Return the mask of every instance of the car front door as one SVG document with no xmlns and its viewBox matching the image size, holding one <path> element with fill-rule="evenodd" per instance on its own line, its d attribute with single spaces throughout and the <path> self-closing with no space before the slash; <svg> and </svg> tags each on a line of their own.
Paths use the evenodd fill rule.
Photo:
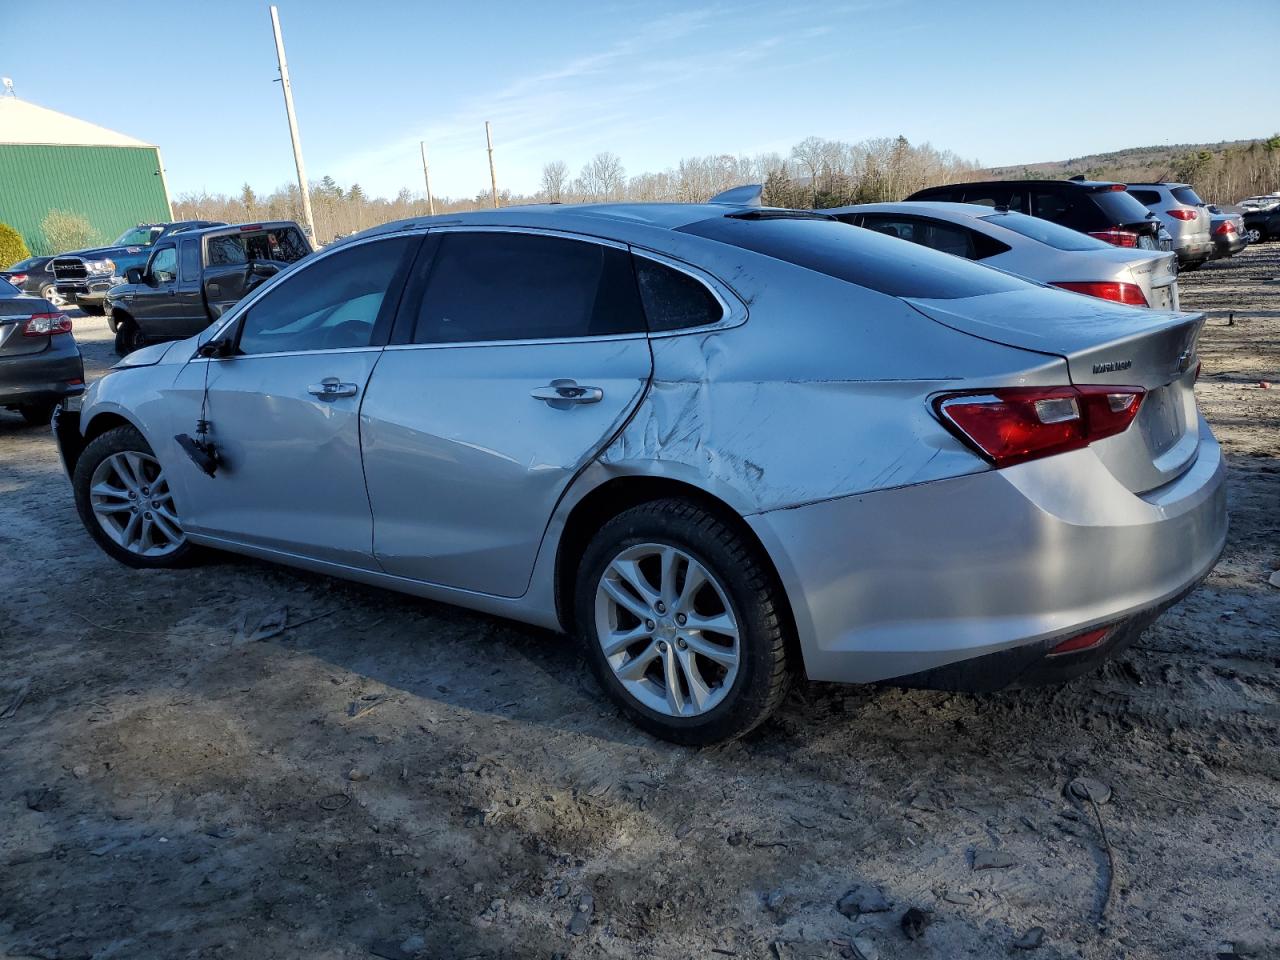
<svg viewBox="0 0 1280 960">
<path fill-rule="evenodd" d="M 547 523 L 566 486 L 616 434 L 643 396 L 651 376 L 652 360 L 630 254 L 617 245 L 530 232 L 456 229 L 432 231 L 405 299 L 394 337 L 370 381 L 362 413 L 364 466 L 374 519 L 374 551 L 383 569 L 396 576 L 510 598 L 525 593 Z"/>
<path fill-rule="evenodd" d="M 202 331 L 209 323 L 201 286 L 202 280 L 200 241 L 199 237 L 183 237 L 179 242 L 179 274 L 177 283 L 171 336 L 177 338 L 189 337 Z"/>
<path fill-rule="evenodd" d="M 194 430 L 207 375 L 206 420 L 222 462 L 213 478 L 181 459 L 178 464 L 184 524 L 191 533 L 359 568 L 376 568 L 372 555 L 372 522 L 361 463 L 359 413 L 370 375 L 381 354 L 399 300 L 408 264 L 421 241 L 421 235 L 372 239 L 338 248 L 271 286 L 250 302 L 218 337 L 235 341 L 234 355 L 219 359 L 194 358 L 180 373 L 175 390 Z"/>
<path fill-rule="evenodd" d="M 175 311 L 178 270 L 177 248 L 171 243 L 154 248 L 143 270 L 143 283 L 133 286 L 128 308 L 144 336 L 156 338 L 166 337 L 170 321 Z"/>
</svg>

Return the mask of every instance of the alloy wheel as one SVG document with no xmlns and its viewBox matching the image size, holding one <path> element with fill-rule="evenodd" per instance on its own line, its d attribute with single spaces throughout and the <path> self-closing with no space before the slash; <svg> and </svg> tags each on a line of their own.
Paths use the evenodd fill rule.
<svg viewBox="0 0 1280 960">
<path fill-rule="evenodd" d="M 607 566 L 597 586 L 595 600 L 596 636 L 608 664 L 625 690 L 638 702 L 655 711 L 674 717 L 692 717 L 707 713 L 724 699 L 737 677 L 740 659 L 739 623 L 725 588 L 705 566 L 685 551 L 669 544 L 644 543 L 622 549 Z"/>
<path fill-rule="evenodd" d="M 1258 243 L 1261 239 L 1261 231 L 1257 228 L 1250 228 L 1246 231 L 1246 235 L 1250 243 Z"/>
<path fill-rule="evenodd" d="M 58 292 L 55 284 L 48 284 L 41 288 L 40 296 L 54 306 L 60 308 L 65 306 L 67 302 L 65 298 Z"/>
<path fill-rule="evenodd" d="M 108 456 L 95 468 L 90 482 L 89 499 L 94 516 L 108 536 L 120 547 L 139 556 L 156 558 L 168 555 L 185 544 L 185 538 L 164 473 L 157 460 L 149 454 L 135 451 L 125 451 Z"/>
</svg>

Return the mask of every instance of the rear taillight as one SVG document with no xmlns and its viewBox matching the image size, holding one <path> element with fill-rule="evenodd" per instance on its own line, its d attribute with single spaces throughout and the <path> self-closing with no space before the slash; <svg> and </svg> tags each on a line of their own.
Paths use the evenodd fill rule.
<svg viewBox="0 0 1280 960">
<path fill-rule="evenodd" d="M 934 401 L 934 407 L 942 421 L 955 435 L 999 468 L 1088 446 L 1093 442 L 1124 432 L 1136 417 L 1145 393 L 1144 388 L 1128 386 L 1022 387 L 940 395 Z"/>
<path fill-rule="evenodd" d="M 1236 228 L 1232 221 L 1223 221 L 1214 231 L 1215 235 L 1222 235 L 1224 236 L 1235 232 Z"/>
<path fill-rule="evenodd" d="M 1089 235 L 1115 246 L 1130 248 L 1136 248 L 1138 244 L 1138 234 L 1130 231 L 1114 229 L 1090 232 Z"/>
<path fill-rule="evenodd" d="M 1114 281 L 1096 281 L 1094 282 L 1055 282 L 1050 285 L 1070 291 L 1124 304 L 1144 307 L 1148 306 L 1148 302 L 1140 287 L 1136 284 Z"/>
<path fill-rule="evenodd" d="M 20 286 L 25 283 L 29 276 L 25 274 L 13 274 L 8 277 L 9 282 L 15 286 Z"/>
<path fill-rule="evenodd" d="M 30 337 L 52 336 L 57 334 L 70 333 L 72 329 L 72 321 L 62 313 L 33 314 L 23 326 L 23 335 Z"/>
<path fill-rule="evenodd" d="M 1167 210 L 1166 214 L 1180 221 L 1193 221 L 1196 217 L 1196 213 L 1194 210 L 1182 209 Z"/>
</svg>

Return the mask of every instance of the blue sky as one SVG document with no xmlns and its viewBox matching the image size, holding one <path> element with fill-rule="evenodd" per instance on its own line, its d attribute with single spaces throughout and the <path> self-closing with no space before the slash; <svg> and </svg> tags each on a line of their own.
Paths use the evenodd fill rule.
<svg viewBox="0 0 1280 960">
<path fill-rule="evenodd" d="M 783 151 L 810 134 L 846 140 L 901 134 L 991 165 L 1053 160 L 1127 146 L 1246 138 L 1280 131 L 1280 78 L 1244 73 L 1252 51 L 1268 51 L 1254 67 L 1269 63 L 1280 43 L 1280 4 L 1274 0 L 1221 4 L 1168 0 L 1149 10 L 1147 4 L 863 0 L 679 3 L 656 0 L 600 0 L 591 3 L 280 0 L 280 9 L 308 175 L 360 183 L 371 195 L 423 189 L 417 141 L 429 142 L 434 193 L 462 198 L 488 188 L 483 122 L 493 121 L 499 186 L 523 193 L 536 189 L 543 162 L 564 159 L 574 173 L 597 151 L 613 150 L 631 174 L 674 166 L 682 156 Z M 56 56 L 50 54 L 51 7 L 20 3 L 5 11 L 0 73 L 14 78 L 18 96 L 160 145 L 172 191 L 236 192 L 243 181 L 267 191 L 294 178 L 266 2 L 233 0 L 210 3 L 121 1 L 57 3 L 57 22 L 93 24 L 81 56 L 69 30 Z M 196 65 L 168 81 L 167 64 Z"/>
</svg>

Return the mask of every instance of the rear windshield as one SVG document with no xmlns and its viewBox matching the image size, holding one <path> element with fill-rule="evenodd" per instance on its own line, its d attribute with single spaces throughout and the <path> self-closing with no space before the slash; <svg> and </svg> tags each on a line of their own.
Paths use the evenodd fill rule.
<svg viewBox="0 0 1280 960">
<path fill-rule="evenodd" d="M 1203 201 L 1197 194 L 1193 188 L 1188 186 L 1170 188 L 1174 198 L 1181 203 L 1189 205 L 1202 205 Z"/>
<path fill-rule="evenodd" d="M 1137 223 L 1147 220 L 1151 214 L 1146 206 L 1126 191 L 1108 190 L 1090 191 L 1090 196 L 1113 225 Z"/>
<path fill-rule="evenodd" d="M 0 298 L 7 298 L 16 297 L 21 295 L 21 291 L 4 278 L 0 278 Z"/>
<path fill-rule="evenodd" d="M 1047 220 L 1012 212 L 981 217 L 986 221 L 1063 251 L 1079 251 L 1101 249 L 1109 249 L 1111 245 L 1087 235 Z"/>
<path fill-rule="evenodd" d="M 891 296 L 930 299 L 953 299 L 1025 289 L 1029 284 L 1002 273 L 938 251 L 871 231 L 854 229 L 836 220 L 781 218 L 748 220 L 726 215 L 683 226 L 680 231 L 756 252 Z"/>
</svg>

